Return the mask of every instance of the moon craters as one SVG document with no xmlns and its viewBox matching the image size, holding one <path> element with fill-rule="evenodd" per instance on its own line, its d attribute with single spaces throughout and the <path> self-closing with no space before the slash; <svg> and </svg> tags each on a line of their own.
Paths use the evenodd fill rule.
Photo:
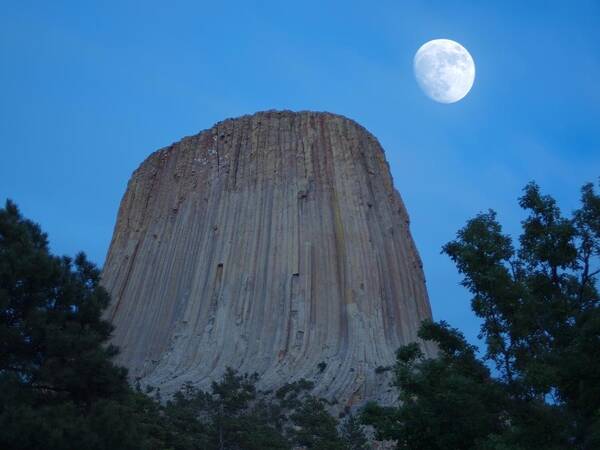
<svg viewBox="0 0 600 450">
<path fill-rule="evenodd" d="M 428 42 L 419 48 L 414 58 L 414 70 L 417 81 L 422 90 L 432 99 L 441 103 L 454 103 L 465 97 L 473 86 L 475 75 L 475 65 L 473 59 L 467 50 L 457 42 L 446 39 L 437 39 Z"/>
</svg>

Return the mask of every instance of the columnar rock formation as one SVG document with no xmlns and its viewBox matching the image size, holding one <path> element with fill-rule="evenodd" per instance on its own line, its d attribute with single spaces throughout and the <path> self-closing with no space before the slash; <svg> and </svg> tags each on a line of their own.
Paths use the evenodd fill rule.
<svg viewBox="0 0 600 450">
<path fill-rule="evenodd" d="M 107 314 L 116 327 L 113 341 L 122 349 L 118 361 L 128 367 L 132 376 L 170 393 L 187 381 L 202 388 L 221 375 L 226 366 L 262 376 L 259 387 L 269 389 L 304 377 L 315 381 L 314 394 L 338 401 L 340 407 L 357 404 L 369 399 L 387 400 L 393 395 L 379 367 L 393 364 L 397 347 L 414 340 L 421 320 L 431 316 L 420 259 L 409 232 L 409 217 L 394 187 L 382 147 L 372 135 L 352 120 L 328 113 L 272 111 L 222 121 L 211 128 L 151 154 L 133 174 L 123 198 L 103 274 L 103 282 L 113 297 Z"/>
</svg>

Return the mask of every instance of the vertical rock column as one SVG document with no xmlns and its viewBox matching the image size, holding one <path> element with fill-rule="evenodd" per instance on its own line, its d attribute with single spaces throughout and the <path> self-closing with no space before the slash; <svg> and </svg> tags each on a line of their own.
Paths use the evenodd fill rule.
<svg viewBox="0 0 600 450">
<path fill-rule="evenodd" d="M 113 299 L 106 315 L 115 324 L 114 343 L 122 349 L 118 361 L 129 368 L 131 376 L 171 393 L 187 381 L 204 388 L 229 366 L 244 372 L 256 372 L 261 376 L 260 387 L 268 390 L 303 377 L 315 380 L 314 394 L 337 400 L 340 407 L 358 404 L 371 399 L 383 401 L 392 397 L 384 374 L 376 374 L 375 367 L 393 364 L 398 346 L 415 340 L 420 321 L 432 317 L 420 259 L 410 234 L 408 215 L 393 184 L 383 150 L 376 139 L 360 125 L 346 118 L 327 113 L 281 111 L 259 113 L 225 121 L 150 155 L 133 174 L 121 203 L 102 278 Z"/>
</svg>

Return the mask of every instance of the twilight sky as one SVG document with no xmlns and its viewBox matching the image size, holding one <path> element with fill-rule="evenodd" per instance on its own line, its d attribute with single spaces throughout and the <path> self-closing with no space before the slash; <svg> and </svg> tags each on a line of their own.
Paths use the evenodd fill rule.
<svg viewBox="0 0 600 450">
<path fill-rule="evenodd" d="M 355 119 L 377 136 L 385 149 L 397 187 L 411 215 L 412 232 L 423 259 L 435 318 L 447 320 L 474 341 L 479 326 L 470 310 L 468 293 L 459 285 L 458 273 L 440 249 L 472 215 L 489 208 L 496 209 L 507 232 L 517 232 L 523 215 L 515 202 L 524 184 L 534 179 L 568 211 L 576 208 L 581 184 L 600 177 L 600 4 L 596 1 L 498 1 L 494 2 L 404 1 L 323 1 L 205 2 L 197 1 L 29 2 L 3 2 L 0 18 L 0 202 L 10 197 L 48 232 L 53 250 L 64 255 L 83 250 L 101 266 L 111 238 L 118 205 L 132 171 L 153 151 L 209 127 L 218 120 L 266 109 L 327 110 Z M 474 87 L 468 96 L 457 104 L 436 104 L 420 91 L 412 73 L 413 54 L 426 41 L 437 38 L 455 39 L 469 50 L 478 68 Z"/>
</svg>

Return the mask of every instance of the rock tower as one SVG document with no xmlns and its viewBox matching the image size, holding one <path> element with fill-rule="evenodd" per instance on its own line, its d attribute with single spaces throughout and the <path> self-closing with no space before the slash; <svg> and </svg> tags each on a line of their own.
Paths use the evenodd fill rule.
<svg viewBox="0 0 600 450">
<path fill-rule="evenodd" d="M 303 377 L 315 381 L 314 394 L 336 401 L 340 407 L 359 405 L 366 400 L 386 401 L 394 396 L 388 385 L 388 374 L 375 368 L 393 364 L 398 346 L 415 340 L 420 321 L 431 316 L 421 261 L 409 231 L 409 218 L 398 193 L 394 188 L 384 152 L 377 139 L 357 123 L 337 114 L 310 112 L 268 111 L 225 121 L 150 155 L 133 174 L 121 203 L 102 278 L 113 299 L 106 314 L 116 327 L 113 341 L 122 349 L 118 361 L 129 368 L 131 377 L 160 388 L 163 393 L 171 393 L 187 382 L 205 388 L 229 366 L 242 372 L 259 373 L 261 389 L 272 389 Z"/>
</svg>

